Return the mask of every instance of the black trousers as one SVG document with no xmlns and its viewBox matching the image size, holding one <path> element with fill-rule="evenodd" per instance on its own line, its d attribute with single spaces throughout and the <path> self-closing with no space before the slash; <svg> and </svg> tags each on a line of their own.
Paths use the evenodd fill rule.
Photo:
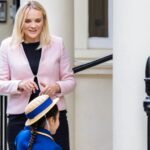
<svg viewBox="0 0 150 150">
<path fill-rule="evenodd" d="M 61 146 L 63 150 L 70 150 L 69 139 L 69 130 L 67 116 L 67 112 L 65 109 L 64 111 L 60 111 L 60 126 L 59 126 L 55 135 L 53 135 L 53 137 L 56 143 L 57 143 Z"/>
<path fill-rule="evenodd" d="M 8 122 L 7 133 L 7 137 L 9 150 L 16 150 L 15 143 L 15 138 L 16 136 L 24 127 L 26 119 L 25 114 L 21 114 L 17 115 L 9 115 L 8 118 Z"/>
<path fill-rule="evenodd" d="M 21 115 L 9 115 L 8 118 L 9 119 L 8 122 L 7 135 L 9 150 L 16 150 L 15 144 L 14 141 L 15 143 L 15 138 L 18 133 L 24 128 L 24 123 L 25 125 L 26 118 L 24 114 L 19 114 Z M 61 146 L 63 150 L 70 150 L 69 145 L 69 131 L 68 126 L 67 115 L 66 117 L 67 112 L 65 109 L 64 111 L 60 111 L 60 125 L 55 135 L 53 136 L 56 143 L 57 143 Z"/>
</svg>

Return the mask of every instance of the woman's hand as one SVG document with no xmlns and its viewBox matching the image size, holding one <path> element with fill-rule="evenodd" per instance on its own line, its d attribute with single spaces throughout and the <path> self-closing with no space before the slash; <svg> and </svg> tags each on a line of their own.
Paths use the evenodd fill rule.
<svg viewBox="0 0 150 150">
<path fill-rule="evenodd" d="M 32 93 L 33 92 L 34 94 L 37 89 L 38 91 L 38 86 L 37 85 L 34 81 L 28 80 L 25 80 L 21 81 L 18 85 L 18 90 L 20 91 L 24 91 Z"/>
<path fill-rule="evenodd" d="M 61 91 L 60 87 L 58 83 L 55 83 L 51 85 L 46 85 L 46 84 L 42 82 L 40 83 L 43 88 L 40 93 L 40 95 L 45 94 L 49 95 L 50 97 L 55 95 L 56 93 L 60 93 Z"/>
</svg>

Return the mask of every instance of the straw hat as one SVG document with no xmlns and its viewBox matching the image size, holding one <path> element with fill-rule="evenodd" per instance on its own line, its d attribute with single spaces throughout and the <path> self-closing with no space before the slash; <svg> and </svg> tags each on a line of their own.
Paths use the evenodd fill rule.
<svg viewBox="0 0 150 150">
<path fill-rule="evenodd" d="M 31 125 L 37 121 L 45 115 L 59 100 L 59 98 L 55 98 L 53 101 L 48 95 L 41 95 L 39 96 L 34 99 L 27 105 L 25 109 L 25 113 L 27 118 L 27 120 L 25 124 L 27 126 Z"/>
</svg>

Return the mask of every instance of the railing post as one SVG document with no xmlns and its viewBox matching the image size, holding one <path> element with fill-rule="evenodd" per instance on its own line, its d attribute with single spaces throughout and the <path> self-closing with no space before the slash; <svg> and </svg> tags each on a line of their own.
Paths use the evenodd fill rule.
<svg viewBox="0 0 150 150">
<path fill-rule="evenodd" d="M 148 150 L 150 150 L 150 115 L 149 113 L 147 122 L 148 130 L 147 128 L 148 132 L 147 139 L 147 144 Z"/>
<path fill-rule="evenodd" d="M 3 122 L 2 119 L 3 117 L 2 116 L 3 112 L 2 114 L 3 109 L 2 104 L 3 106 L 2 101 L 0 96 L 0 149 L 2 149 L 2 145 L 3 141 L 2 143 L 3 135 L 3 129 L 2 131 L 3 124 L 2 126 Z"/>
<path fill-rule="evenodd" d="M 6 135 L 8 134 L 6 134 L 7 130 L 6 132 L 7 126 L 7 117 L 6 113 L 7 101 L 7 96 L 4 96 L 0 95 L 0 149 L 3 150 L 7 150 L 7 141 L 6 137 L 7 139 Z"/>
<path fill-rule="evenodd" d="M 143 103 L 144 109 L 147 115 L 147 149 L 150 150 L 150 96 L 146 97 L 146 98 Z"/>
<path fill-rule="evenodd" d="M 149 56 L 146 63 L 145 76 L 145 91 L 147 95 L 143 103 L 144 111 L 146 112 L 147 116 L 147 149 L 150 150 L 150 58 Z"/>
</svg>

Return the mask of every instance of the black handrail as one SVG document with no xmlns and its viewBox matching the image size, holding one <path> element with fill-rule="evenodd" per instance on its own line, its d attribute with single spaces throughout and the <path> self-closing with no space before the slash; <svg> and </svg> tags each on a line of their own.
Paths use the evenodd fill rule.
<svg viewBox="0 0 150 150">
<path fill-rule="evenodd" d="M 88 63 L 84 64 L 81 65 L 73 68 L 74 73 L 76 73 L 84 70 L 92 67 L 105 62 L 111 60 L 112 60 L 113 56 L 112 54 L 107 56 L 106 56 L 102 58 L 98 59 Z"/>
<path fill-rule="evenodd" d="M 6 134 L 7 121 L 6 110 L 7 100 L 7 96 L 4 96 L 0 95 L 0 149 L 3 150 L 7 150 Z M 105 57 L 98 59 L 88 63 L 84 64 L 81 65 L 73 68 L 73 72 L 76 73 L 77 73 L 84 70 L 92 67 L 105 62 L 111 60 L 113 57 L 112 53 L 111 55 L 109 55 Z"/>
</svg>

